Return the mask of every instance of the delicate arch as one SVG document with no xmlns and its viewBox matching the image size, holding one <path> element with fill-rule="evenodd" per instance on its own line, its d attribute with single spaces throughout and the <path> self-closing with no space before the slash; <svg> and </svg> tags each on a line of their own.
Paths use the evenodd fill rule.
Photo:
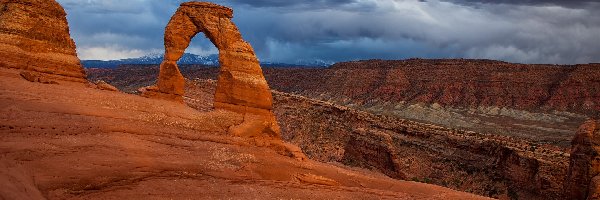
<svg viewBox="0 0 600 200">
<path fill-rule="evenodd" d="M 253 49 L 250 44 L 244 41 L 238 29 L 232 21 L 233 11 L 229 8 L 211 3 L 201 2 L 188 2 L 181 5 L 168 24 L 165 31 L 165 58 L 160 68 L 157 92 L 167 95 L 176 100 L 181 101 L 184 93 L 185 81 L 178 68 L 177 62 L 181 57 L 191 41 L 201 31 L 219 50 L 219 59 L 221 67 L 215 97 L 214 108 L 222 108 L 242 112 L 261 112 L 271 113 L 272 105 L 272 96 Z"/>
</svg>

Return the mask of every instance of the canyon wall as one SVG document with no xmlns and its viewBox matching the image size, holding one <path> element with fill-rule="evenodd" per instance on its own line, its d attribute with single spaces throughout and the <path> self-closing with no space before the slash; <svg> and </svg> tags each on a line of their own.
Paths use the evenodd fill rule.
<svg viewBox="0 0 600 200">
<path fill-rule="evenodd" d="M 430 104 L 437 103 L 443 106 L 466 107 L 473 108 L 490 106 L 539 111 L 556 110 L 590 114 L 600 113 L 600 64 L 573 65 L 569 66 L 557 65 L 536 65 L 518 64 L 487 60 L 447 59 L 410 59 L 395 61 L 373 60 L 337 63 L 326 69 L 307 69 L 285 70 L 273 69 L 273 74 L 266 70 L 267 78 L 274 89 L 314 97 L 321 95 L 330 97 L 339 101 L 351 101 L 355 104 L 364 104 L 388 102 L 395 103 L 401 102 Z"/>
</svg>

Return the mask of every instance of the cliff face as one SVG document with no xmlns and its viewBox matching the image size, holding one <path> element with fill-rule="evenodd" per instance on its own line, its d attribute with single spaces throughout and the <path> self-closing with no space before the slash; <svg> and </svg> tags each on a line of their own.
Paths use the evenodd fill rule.
<svg viewBox="0 0 600 200">
<path fill-rule="evenodd" d="M 376 101 L 381 102 L 393 102 L 426 103 L 430 104 L 437 103 L 443 106 L 465 107 L 474 108 L 484 106 L 505 107 L 524 110 L 556 110 L 592 114 L 600 112 L 600 64 L 596 64 L 565 66 L 551 65 L 535 65 L 515 64 L 497 61 L 456 59 L 440 60 L 410 59 L 411 60 L 391 61 L 374 60 L 338 63 L 327 69 L 305 70 L 302 75 L 289 75 L 299 73 L 290 70 L 289 74 L 276 73 L 266 76 L 273 88 L 281 91 L 298 93 L 309 96 L 317 96 L 323 94 L 328 94 L 338 99 L 349 99 L 358 104 L 368 104 Z"/>
<path fill-rule="evenodd" d="M 378 86 L 367 90 L 378 77 L 379 71 L 390 69 L 363 69 L 358 67 L 354 69 L 296 68 L 264 68 L 264 74 L 272 89 L 283 92 L 297 94 L 314 99 L 326 101 L 364 111 L 407 119 L 454 128 L 492 134 L 518 137 L 529 141 L 556 145 L 566 149 L 570 148 L 571 140 L 578 127 L 589 117 L 584 114 L 575 114 L 576 110 L 568 109 L 564 111 L 532 109 L 524 110 L 509 107 L 489 106 L 481 106 L 460 108 L 460 101 L 456 106 L 452 105 L 443 106 L 438 103 L 429 104 L 416 101 L 411 102 L 390 100 L 396 96 L 379 96 L 370 91 L 382 90 L 376 88 L 388 88 L 392 90 L 401 90 L 401 77 L 388 76 L 384 81 L 389 82 L 389 86 Z M 91 80 L 102 79 L 119 86 L 124 91 L 134 92 L 136 87 L 152 84 L 158 71 L 158 66 L 129 65 L 114 70 L 94 69 L 89 70 Z M 181 66 L 182 73 L 189 79 L 199 78 L 204 79 L 216 79 L 219 73 L 219 68 L 203 66 Z M 596 80 L 589 77 L 581 90 L 592 91 L 596 90 L 594 86 Z M 501 80 L 507 85 L 506 92 L 522 89 L 510 86 L 512 80 L 505 78 Z M 424 93 L 431 92 L 426 88 L 415 87 L 408 85 L 406 90 L 418 90 Z M 448 74 L 464 77 L 459 70 L 444 72 Z M 414 76 L 423 77 L 425 72 L 412 72 Z M 461 85 L 462 82 L 455 83 L 445 82 L 447 84 Z M 477 77 L 483 80 L 488 80 L 488 76 Z M 348 97 L 352 92 L 356 92 L 353 98 Z M 395 71 L 407 70 L 400 68 Z M 478 61 L 463 61 L 468 63 Z M 575 77 L 572 79 L 585 79 Z M 589 69 L 594 69 L 590 64 Z M 130 77 L 134 73 L 136 77 Z"/>
<path fill-rule="evenodd" d="M 565 153 L 552 146 L 536 144 L 513 138 L 445 128 L 438 126 L 387 116 L 378 115 L 304 97 L 276 92 L 275 97 L 275 111 L 282 126 L 283 139 L 301 147 L 306 154 L 311 158 L 325 162 L 338 162 L 351 166 L 359 167 L 381 172 L 393 178 L 430 183 L 487 196 L 498 198 L 535 199 L 562 199 L 562 182 L 566 173 L 568 158 Z"/>
<path fill-rule="evenodd" d="M 513 64 L 499 61 L 454 59 L 450 60 L 435 60 L 412 59 L 399 61 L 384 61 L 376 60 L 338 63 L 329 68 L 313 69 L 300 68 L 290 69 L 265 69 L 266 77 L 273 89 L 284 92 L 297 94 L 311 98 L 330 102 L 379 114 L 394 116 L 447 127 L 492 134 L 514 136 L 533 141 L 569 148 L 571 140 L 578 126 L 590 116 L 596 116 L 600 111 L 600 64 L 576 65 L 570 66 Z"/>
<path fill-rule="evenodd" d="M 570 199 L 596 199 L 600 198 L 600 176 L 599 178 L 600 170 L 600 121 L 590 120 L 582 125 L 574 138 L 572 142 L 572 148 L 570 156 L 570 164 L 568 173 L 565 182 L 564 188 L 566 196 Z"/>
<path fill-rule="evenodd" d="M 571 66 L 551 65 L 537 65 L 515 64 L 497 61 L 456 59 L 452 60 L 434 60 L 413 59 L 400 61 L 366 61 L 339 63 L 327 68 L 264 68 L 264 74 L 272 89 L 284 92 L 298 94 L 317 99 L 332 101 L 339 103 L 359 105 L 388 104 L 394 106 L 398 104 L 436 103 L 442 106 L 474 108 L 483 107 L 502 107 L 532 111 L 565 111 L 584 114 L 592 116 L 600 112 L 600 64 L 575 65 Z M 202 66 L 189 67 L 184 74 L 189 78 L 215 78 L 218 73 L 215 69 Z M 121 70 L 134 70 L 140 66 L 126 66 Z M 97 72 L 92 78 L 97 77 Z"/>
<path fill-rule="evenodd" d="M 58 3 L 53 0 L 0 0 L 0 58 L 0 67 L 10 68 L 14 68 L 43 73 L 50 78 L 55 79 L 85 82 L 85 73 L 76 54 L 75 45 L 74 41 L 71 39 L 65 11 Z"/>
</svg>

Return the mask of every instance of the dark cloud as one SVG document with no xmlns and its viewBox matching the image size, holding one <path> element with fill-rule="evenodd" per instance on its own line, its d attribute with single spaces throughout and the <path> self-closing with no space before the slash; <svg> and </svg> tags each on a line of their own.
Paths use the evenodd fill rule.
<svg viewBox="0 0 600 200">
<path fill-rule="evenodd" d="M 305 0 L 301 1 L 295 0 L 254 0 L 250 1 L 246 0 L 223 0 L 219 2 L 228 3 L 242 5 L 247 5 L 255 7 L 295 7 L 299 6 L 306 7 L 337 7 L 342 5 L 354 3 L 357 0 Z"/>
<path fill-rule="evenodd" d="M 596 4 L 600 2 L 599 0 L 443 0 L 446 1 L 463 4 L 468 5 L 493 4 L 505 4 L 518 5 L 541 6 L 560 6 L 572 8 L 581 8 Z"/>
<path fill-rule="evenodd" d="M 162 41 L 164 29 L 173 12 L 177 9 L 178 3 L 155 0 L 131 0 L 127 1 L 111 0 L 90 0 L 86 1 L 76 0 L 58 0 L 64 6 L 68 13 L 67 17 L 71 27 L 71 33 L 77 44 L 79 56 L 85 59 L 102 59 L 123 58 L 140 56 L 150 52 L 154 53 L 158 53 L 163 46 Z"/>
<path fill-rule="evenodd" d="M 414 57 L 439 58 L 485 58 L 528 63 L 577 63 L 600 62 L 600 12 L 596 12 L 596 7 L 580 7 L 510 4 L 481 3 L 476 6 L 466 6 L 462 3 L 444 1 L 394 0 L 333 0 L 279 1 L 269 0 L 253 1 L 222 0 L 214 2 L 232 7 L 235 11 L 234 21 L 246 39 L 252 44 L 261 60 L 277 62 L 294 62 L 300 60 L 316 60 L 337 61 L 378 58 L 389 59 L 400 59 Z M 133 57 L 151 52 L 162 52 L 164 27 L 181 1 L 143 0 L 120 1 L 116 0 L 58 0 L 67 8 L 73 36 L 78 46 L 80 56 L 86 59 L 95 58 L 108 59 L 112 57 Z M 200 54 L 216 53 L 214 46 L 205 37 L 196 37 L 188 50 Z"/>
<path fill-rule="evenodd" d="M 247 9 L 239 12 L 238 24 L 242 24 L 241 29 L 245 36 L 249 36 L 253 45 L 260 47 L 261 58 L 278 60 L 293 60 L 293 56 L 304 58 L 320 57 L 336 61 L 372 58 L 397 59 L 413 57 L 426 57 L 430 58 L 451 57 L 486 58 L 529 63 L 576 63 L 595 62 L 599 59 L 595 55 L 600 53 L 599 32 L 600 25 L 599 14 L 589 10 L 548 7 L 525 7 L 505 5 L 498 11 L 499 6 L 490 5 L 479 8 L 472 8 L 441 2 L 379 1 L 375 10 L 366 12 L 340 9 L 299 11 L 291 13 L 270 13 L 263 9 Z"/>
</svg>

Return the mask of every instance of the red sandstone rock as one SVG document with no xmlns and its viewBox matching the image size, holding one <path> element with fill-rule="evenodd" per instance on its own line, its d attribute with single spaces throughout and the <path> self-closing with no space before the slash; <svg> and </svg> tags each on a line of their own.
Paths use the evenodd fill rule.
<svg viewBox="0 0 600 200">
<path fill-rule="evenodd" d="M 69 29 L 64 9 L 58 3 L 53 0 L 0 0 L 0 67 L 11 68 L 17 68 L 46 74 L 48 78 L 81 82 L 85 82 L 85 73 L 76 53 L 74 42 L 69 35 Z"/>
<path fill-rule="evenodd" d="M 572 149 L 570 157 L 570 164 L 567 176 L 564 185 L 565 196 L 569 199 L 597 199 L 600 192 L 599 176 L 600 172 L 600 121 L 596 121 L 590 120 L 581 126 L 572 143 Z"/>
<path fill-rule="evenodd" d="M 600 176 L 597 176 L 593 177 L 588 188 L 588 192 L 587 199 L 594 200 L 600 199 Z"/>
<path fill-rule="evenodd" d="M 181 57 L 192 39 L 198 33 L 203 32 L 219 50 L 219 60 L 221 65 L 215 97 L 214 107 L 218 109 L 225 109 L 244 114 L 249 120 L 245 120 L 241 125 L 230 128 L 233 135 L 250 136 L 256 136 L 256 130 L 263 136 L 279 138 L 280 132 L 272 111 L 272 95 L 251 45 L 244 41 L 239 31 L 231 19 L 233 15 L 232 9 L 212 3 L 198 2 L 183 3 L 171 19 L 165 30 L 165 57 L 161 65 L 157 87 L 146 87 L 143 96 L 167 99 L 183 102 L 182 94 L 184 94 L 185 80 L 176 63 Z"/>
<path fill-rule="evenodd" d="M 475 108 L 492 106 L 534 111 L 545 110 L 559 110 L 594 115 L 600 113 L 600 79 L 600 64 L 562 65 L 538 65 L 509 63 L 500 61 L 461 59 L 410 59 L 408 60 L 374 60 L 342 62 L 325 69 L 266 69 L 265 74 L 270 86 L 277 91 L 299 94 L 314 98 L 325 96 L 339 102 L 349 99 L 356 105 L 364 105 L 374 101 L 395 103 L 406 102 L 410 104 L 423 103 L 430 104 L 437 103 L 443 106 Z"/>
<path fill-rule="evenodd" d="M 216 107 L 223 107 L 219 104 L 231 104 L 239 108 L 247 107 L 258 108 L 268 110 L 272 109 L 272 99 L 270 91 L 252 47 L 244 41 L 236 26 L 231 21 L 234 12 L 229 8 L 210 3 L 196 2 L 191 2 L 182 4 L 166 27 L 165 36 L 165 59 L 162 64 L 158 82 L 159 92 L 170 94 L 183 95 L 184 79 L 180 72 L 176 63 L 181 57 L 192 39 L 197 33 L 202 32 L 212 41 L 219 50 L 220 56 L 221 69 L 217 91 L 215 95 Z"/>
<path fill-rule="evenodd" d="M 98 88 L 98 89 L 110 91 L 120 91 L 117 88 L 112 85 L 109 84 L 104 81 L 99 81 L 97 82 L 96 83 L 96 84 Z"/>
<path fill-rule="evenodd" d="M 55 81 L 52 81 L 38 73 L 29 71 L 22 71 L 20 74 L 20 76 L 27 80 L 31 82 L 36 82 L 46 84 L 59 84 Z"/>
</svg>

